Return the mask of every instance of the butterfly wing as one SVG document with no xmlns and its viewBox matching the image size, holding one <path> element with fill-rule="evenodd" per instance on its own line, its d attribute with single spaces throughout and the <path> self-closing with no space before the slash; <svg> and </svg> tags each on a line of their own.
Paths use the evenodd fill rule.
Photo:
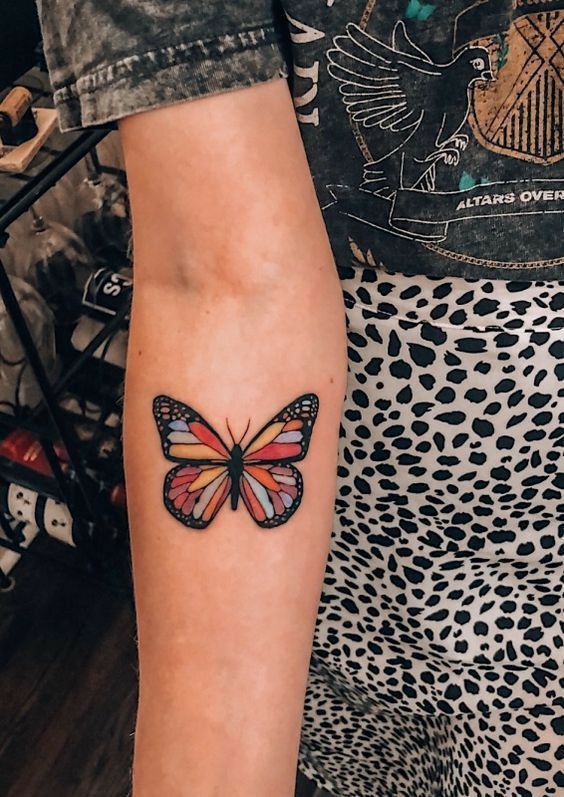
<svg viewBox="0 0 564 797">
<path fill-rule="evenodd" d="M 266 464 L 248 464 L 244 466 L 243 472 L 239 480 L 239 492 L 246 507 L 254 521 L 262 528 L 273 528 L 283 524 L 291 517 L 300 505 L 303 493 L 303 480 L 300 472 L 292 464 L 272 463 Z"/>
<path fill-rule="evenodd" d="M 177 462 L 206 463 L 220 462 L 229 460 L 230 453 L 222 439 L 197 412 L 187 405 L 167 396 L 162 395 L 155 398 L 153 404 L 153 412 L 161 439 L 164 454 L 167 459 Z"/>
<path fill-rule="evenodd" d="M 221 464 L 215 465 L 202 465 L 184 464 L 170 470 L 165 479 L 163 494 L 164 503 L 169 512 L 178 520 L 188 527 L 198 529 L 206 528 L 216 515 L 230 493 L 232 481 L 226 466 Z"/>
<path fill-rule="evenodd" d="M 287 406 L 259 431 L 243 451 L 243 471 L 239 480 L 239 492 L 251 516 L 260 527 L 272 528 L 283 524 L 294 514 L 301 502 L 303 491 L 303 480 L 301 474 L 291 463 L 302 460 L 307 453 L 320 402 L 315 394 L 305 394 Z"/>
<path fill-rule="evenodd" d="M 168 472 L 164 482 L 163 499 L 167 510 L 177 519 L 190 528 L 203 529 L 212 521 L 230 493 L 232 483 L 228 467 L 230 453 L 221 438 L 204 419 L 189 406 L 167 396 L 158 396 L 153 402 L 153 410 L 165 457 L 169 460 L 182 463 Z"/>
<path fill-rule="evenodd" d="M 299 461 L 306 456 L 319 406 L 319 400 L 315 394 L 304 394 L 282 410 L 268 423 L 264 426 L 243 450 L 243 463 L 287 463 Z"/>
</svg>

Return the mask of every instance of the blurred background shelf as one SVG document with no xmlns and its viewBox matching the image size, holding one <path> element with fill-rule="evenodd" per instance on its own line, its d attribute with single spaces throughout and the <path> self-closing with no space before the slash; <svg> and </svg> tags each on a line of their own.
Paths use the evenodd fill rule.
<svg viewBox="0 0 564 797">
<path fill-rule="evenodd" d="M 129 223 L 125 177 L 115 141 L 101 158 L 98 147 L 113 137 L 109 129 L 64 134 L 55 129 L 23 173 L 0 172 L 0 306 L 5 318 L 0 323 L 0 515 L 0 589 L 10 583 L 6 577 L 18 560 L 13 554 L 34 553 L 35 537 L 47 534 L 76 547 L 76 567 L 101 574 L 127 573 L 128 547 L 121 450 L 121 402 L 131 287 L 128 241 Z M 52 95 L 46 72 L 35 66 L 14 82 L 32 92 L 32 108 L 52 108 Z M 19 546 L 7 532 L 14 523 L 27 524 L 26 548 Z M 69 515 L 73 533 L 61 534 L 62 516 Z M 61 515 L 58 519 L 50 502 L 56 502 Z M 10 85 L 0 92 L 0 100 L 11 90 Z"/>
</svg>

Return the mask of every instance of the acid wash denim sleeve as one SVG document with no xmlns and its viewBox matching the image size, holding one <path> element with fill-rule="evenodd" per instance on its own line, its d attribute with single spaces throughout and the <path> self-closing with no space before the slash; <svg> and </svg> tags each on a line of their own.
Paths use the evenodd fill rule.
<svg viewBox="0 0 564 797">
<path fill-rule="evenodd" d="M 242 2 L 223 2 L 219 0 L 38 0 L 45 50 L 61 126 L 65 130 L 108 123 L 133 113 L 188 99 L 246 86 L 287 75 L 289 66 L 284 20 L 274 0 L 246 0 Z"/>
</svg>

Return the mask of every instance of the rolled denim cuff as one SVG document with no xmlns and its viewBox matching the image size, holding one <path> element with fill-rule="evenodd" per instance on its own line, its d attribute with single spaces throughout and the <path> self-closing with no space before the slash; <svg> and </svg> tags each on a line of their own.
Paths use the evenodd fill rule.
<svg viewBox="0 0 564 797">
<path fill-rule="evenodd" d="M 63 132 L 90 126 L 102 126 L 128 115 L 208 95 L 220 93 L 287 76 L 289 69 L 279 31 L 273 26 L 261 26 L 209 39 L 181 42 L 139 54 L 129 56 L 84 75 L 62 87 L 55 87 L 54 100 L 59 113 L 59 123 Z"/>
</svg>

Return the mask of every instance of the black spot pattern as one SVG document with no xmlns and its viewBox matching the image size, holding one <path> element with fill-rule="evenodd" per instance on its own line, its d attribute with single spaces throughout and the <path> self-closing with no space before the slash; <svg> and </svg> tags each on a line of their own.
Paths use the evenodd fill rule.
<svg viewBox="0 0 564 797">
<path fill-rule="evenodd" d="M 564 740 L 561 615 L 564 508 L 562 475 L 564 344 L 563 300 L 564 284 L 414 277 L 369 270 L 343 278 L 350 346 L 349 385 L 342 425 L 335 522 L 317 623 L 306 696 L 299 768 L 335 797 L 552 797 L 563 792 Z"/>
</svg>

